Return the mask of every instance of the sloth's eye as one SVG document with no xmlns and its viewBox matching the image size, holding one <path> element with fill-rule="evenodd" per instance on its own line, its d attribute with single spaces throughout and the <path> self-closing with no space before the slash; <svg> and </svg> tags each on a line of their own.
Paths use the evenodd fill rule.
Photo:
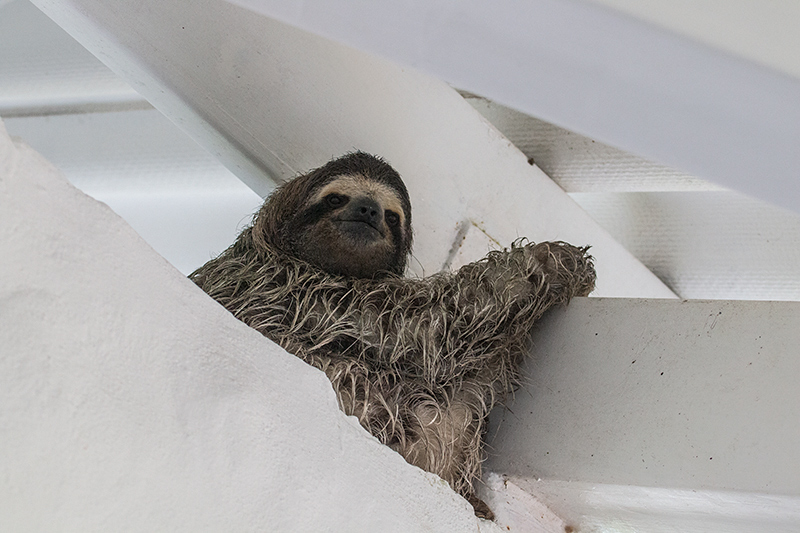
<svg viewBox="0 0 800 533">
<path fill-rule="evenodd" d="M 336 194 L 328 194 L 325 199 L 328 204 L 333 207 L 338 207 L 344 205 L 346 202 L 347 198 L 344 196 Z"/>
<path fill-rule="evenodd" d="M 396 213 L 389 211 L 388 210 L 385 216 L 385 219 L 388 225 L 393 226 L 397 225 L 399 222 L 399 217 Z"/>
</svg>

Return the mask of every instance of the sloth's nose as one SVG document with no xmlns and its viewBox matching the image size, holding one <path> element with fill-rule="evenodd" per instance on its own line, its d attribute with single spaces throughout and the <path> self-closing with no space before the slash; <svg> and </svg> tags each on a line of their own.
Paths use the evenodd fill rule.
<svg viewBox="0 0 800 533">
<path fill-rule="evenodd" d="M 381 217 L 381 208 L 379 204 L 370 198 L 363 197 L 355 200 L 351 205 L 351 209 L 357 220 L 361 220 L 372 224 L 377 223 Z"/>
</svg>

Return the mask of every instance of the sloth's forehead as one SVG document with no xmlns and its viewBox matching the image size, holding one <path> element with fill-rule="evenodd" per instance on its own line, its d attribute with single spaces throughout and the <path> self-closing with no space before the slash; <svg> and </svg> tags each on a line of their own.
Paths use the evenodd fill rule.
<svg viewBox="0 0 800 533">
<path fill-rule="evenodd" d="M 320 189 L 315 195 L 312 202 L 316 203 L 325 197 L 330 194 L 339 194 L 353 198 L 365 196 L 370 197 L 381 205 L 384 210 L 390 210 L 397 213 L 403 217 L 404 213 L 401 200 L 397 192 L 387 184 L 371 180 L 358 175 L 342 175 L 336 177 Z"/>
</svg>

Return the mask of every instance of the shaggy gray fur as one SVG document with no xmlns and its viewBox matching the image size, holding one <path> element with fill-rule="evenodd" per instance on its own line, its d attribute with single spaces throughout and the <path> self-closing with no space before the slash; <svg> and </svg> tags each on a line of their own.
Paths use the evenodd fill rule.
<svg viewBox="0 0 800 533">
<path fill-rule="evenodd" d="M 587 249 L 561 242 L 515 243 L 508 250 L 498 251 L 453 273 L 447 271 L 422 279 L 411 279 L 392 274 L 376 279 L 358 279 L 332 275 L 274 246 L 262 234 L 273 222 L 264 220 L 274 208 L 275 194 L 229 249 L 190 275 L 200 287 L 240 319 L 300 358 L 325 372 L 332 383 L 344 412 L 357 417 L 364 428 L 414 464 L 443 477 L 453 488 L 474 502 L 473 482 L 481 476 L 482 438 L 488 413 L 496 403 L 518 383 L 518 367 L 526 353 L 529 332 L 534 322 L 550 307 L 592 292 L 596 275 Z"/>
</svg>

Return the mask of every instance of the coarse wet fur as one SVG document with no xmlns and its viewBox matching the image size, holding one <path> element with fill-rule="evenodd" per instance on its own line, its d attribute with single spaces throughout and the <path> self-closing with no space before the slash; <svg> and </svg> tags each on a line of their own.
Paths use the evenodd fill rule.
<svg viewBox="0 0 800 533">
<path fill-rule="evenodd" d="M 526 352 L 529 330 L 548 308 L 592 292 L 596 276 L 588 249 L 561 242 L 526 243 L 520 240 L 454 272 L 442 272 L 419 280 L 402 277 L 411 247 L 411 209 L 408 194 L 399 176 L 388 164 L 373 156 L 356 151 L 278 187 L 231 247 L 189 276 L 235 316 L 308 363 L 324 371 L 334 386 L 342 411 L 357 417 L 364 428 L 411 463 L 440 476 L 473 504 L 477 515 L 492 518 L 491 510 L 474 495 L 474 484 L 481 476 L 482 441 L 489 412 L 518 382 L 518 369 Z M 353 206 L 374 205 L 355 200 L 364 197 L 375 201 L 373 228 L 352 228 Z M 372 252 L 358 257 L 358 249 L 367 247 Z"/>
</svg>

